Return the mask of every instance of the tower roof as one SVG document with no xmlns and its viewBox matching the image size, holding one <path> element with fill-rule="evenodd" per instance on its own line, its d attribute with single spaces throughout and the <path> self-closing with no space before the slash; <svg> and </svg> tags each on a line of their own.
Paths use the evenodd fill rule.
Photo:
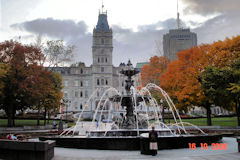
<svg viewBox="0 0 240 160">
<path fill-rule="evenodd" d="M 110 32 L 110 30 L 107 19 L 107 13 L 99 13 L 97 26 L 96 27 L 96 31 L 99 32 L 103 31 L 106 32 Z"/>
</svg>

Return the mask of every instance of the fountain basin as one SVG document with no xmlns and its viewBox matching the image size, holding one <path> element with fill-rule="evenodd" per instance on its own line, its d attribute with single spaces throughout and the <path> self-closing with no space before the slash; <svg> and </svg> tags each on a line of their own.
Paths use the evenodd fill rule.
<svg viewBox="0 0 240 160">
<path fill-rule="evenodd" d="M 149 144 L 148 137 L 140 136 L 125 136 L 127 137 L 122 136 L 116 137 L 118 136 L 93 137 L 81 136 L 53 136 L 49 137 L 40 137 L 39 139 L 43 141 L 46 140 L 55 140 L 56 142 L 56 146 L 61 147 L 71 148 L 86 149 L 112 150 L 140 150 L 142 145 L 143 146 L 148 146 Z M 222 139 L 222 135 L 177 135 L 173 136 L 167 135 L 169 136 L 159 136 L 158 139 L 158 146 L 159 150 L 162 149 L 168 149 L 185 148 L 189 147 L 189 143 L 196 143 L 196 146 L 200 146 L 200 143 L 207 143 L 209 144 L 218 142 Z"/>
</svg>

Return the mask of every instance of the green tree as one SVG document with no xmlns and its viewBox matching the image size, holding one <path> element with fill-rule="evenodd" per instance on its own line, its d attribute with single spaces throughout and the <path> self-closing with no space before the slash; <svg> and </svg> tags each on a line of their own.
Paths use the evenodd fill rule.
<svg viewBox="0 0 240 160">
<path fill-rule="evenodd" d="M 240 118 L 239 107 L 240 101 L 239 103 L 240 93 L 240 63 L 239 59 L 234 62 L 234 63 L 232 67 L 225 67 L 221 68 L 210 66 L 208 66 L 204 72 L 200 75 L 200 81 L 205 95 L 211 99 L 214 104 L 222 107 L 226 109 L 231 110 L 235 105 L 235 109 L 238 119 L 238 125 L 240 125 Z"/>
</svg>

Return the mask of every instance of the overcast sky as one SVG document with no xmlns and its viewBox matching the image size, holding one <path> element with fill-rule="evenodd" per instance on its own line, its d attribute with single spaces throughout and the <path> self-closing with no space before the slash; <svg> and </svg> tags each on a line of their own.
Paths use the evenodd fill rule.
<svg viewBox="0 0 240 160">
<path fill-rule="evenodd" d="M 89 66 L 92 62 L 92 55 L 91 51 L 92 39 L 92 30 L 97 23 L 98 13 L 102 4 L 102 0 L 0 0 L 0 41 L 12 39 L 16 39 L 21 36 L 21 43 L 29 43 L 34 41 L 37 35 L 41 34 L 45 40 L 58 39 L 62 39 L 68 44 L 75 45 L 74 55 L 75 55 L 74 61 L 82 61 Z M 162 36 L 170 29 L 176 28 L 177 0 L 104 0 L 104 6 L 108 13 L 108 21 L 113 30 L 114 45 L 113 56 L 113 62 L 116 67 L 121 62 L 125 62 L 130 58 L 134 63 L 139 62 L 148 61 L 151 56 L 156 55 L 160 55 L 159 48 L 161 51 L 162 45 Z M 198 37 L 198 44 L 205 43 L 210 43 L 214 41 L 226 39 L 224 37 L 232 37 L 240 34 L 240 0 L 179 0 L 179 9 L 181 21 L 181 26 L 191 28 L 191 31 L 196 32 Z"/>
</svg>

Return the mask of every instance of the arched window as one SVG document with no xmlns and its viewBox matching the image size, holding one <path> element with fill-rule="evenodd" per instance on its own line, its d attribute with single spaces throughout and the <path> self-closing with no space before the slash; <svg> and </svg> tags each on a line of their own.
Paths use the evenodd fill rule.
<svg viewBox="0 0 240 160">
<path fill-rule="evenodd" d="M 83 108 L 82 104 L 80 104 L 80 110 L 84 109 Z"/>
<path fill-rule="evenodd" d="M 106 85 L 108 85 L 108 80 L 106 80 Z"/>
<path fill-rule="evenodd" d="M 97 81 L 97 85 L 100 85 L 100 82 L 98 78 Z"/>
<path fill-rule="evenodd" d="M 83 86 L 83 82 L 81 80 L 80 84 L 81 88 Z"/>
<path fill-rule="evenodd" d="M 98 64 L 100 62 L 100 58 L 98 56 Z"/>
<path fill-rule="evenodd" d="M 101 42 L 101 44 L 104 44 L 104 39 L 102 37 Z"/>
<path fill-rule="evenodd" d="M 107 63 L 107 58 L 105 58 L 105 62 Z"/>
</svg>

